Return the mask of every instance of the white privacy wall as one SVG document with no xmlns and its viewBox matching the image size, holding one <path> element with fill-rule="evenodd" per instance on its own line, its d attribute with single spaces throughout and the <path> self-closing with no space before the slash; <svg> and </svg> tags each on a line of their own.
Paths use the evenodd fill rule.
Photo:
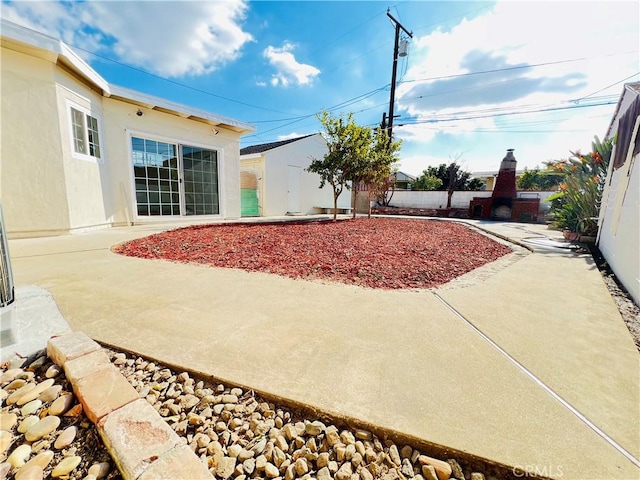
<svg viewBox="0 0 640 480">
<path fill-rule="evenodd" d="M 447 202 L 447 191 L 416 191 L 396 190 L 393 195 L 390 204 L 395 207 L 408 208 L 434 208 L 432 209 L 446 208 Z M 451 208 L 468 208 L 471 201 L 474 197 L 488 198 L 492 196 L 493 191 L 454 191 L 452 198 Z M 541 202 L 541 210 L 548 210 L 549 204 L 544 200 L 556 192 L 518 192 L 518 198 L 540 198 Z"/>
</svg>

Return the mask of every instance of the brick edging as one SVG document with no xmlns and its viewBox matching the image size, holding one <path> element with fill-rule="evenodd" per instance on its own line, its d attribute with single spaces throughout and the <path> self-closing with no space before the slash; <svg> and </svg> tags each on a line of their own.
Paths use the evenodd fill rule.
<svg viewBox="0 0 640 480">
<path fill-rule="evenodd" d="M 99 434 L 125 480 L 144 480 L 154 478 L 173 479 L 177 478 L 206 479 L 215 478 L 196 455 L 168 425 L 156 410 L 144 400 L 111 362 L 101 346 L 82 332 L 71 332 L 50 339 L 47 343 L 47 355 L 62 368 L 87 416 L 96 425 Z"/>
</svg>

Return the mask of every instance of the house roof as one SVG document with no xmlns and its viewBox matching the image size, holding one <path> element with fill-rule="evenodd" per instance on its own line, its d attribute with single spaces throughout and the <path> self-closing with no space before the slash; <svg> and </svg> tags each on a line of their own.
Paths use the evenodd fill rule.
<svg viewBox="0 0 640 480">
<path fill-rule="evenodd" d="M 187 118 L 217 126 L 224 127 L 240 133 L 246 133 L 255 131 L 255 127 L 250 124 L 226 117 L 222 116 L 197 108 L 191 107 L 133 90 L 122 87 L 111 85 L 111 93 L 108 97 L 142 107 L 175 115 L 183 118 Z"/>
<path fill-rule="evenodd" d="M 0 33 L 2 41 L 2 46 L 41 58 L 64 65 L 90 83 L 106 96 L 110 94 L 109 84 L 66 44 L 60 40 L 1 18 L 0 25 Z"/>
<path fill-rule="evenodd" d="M 617 104 L 606 134 L 606 138 L 611 138 L 613 129 L 616 127 L 616 122 L 620 115 L 622 106 L 625 101 L 625 97 L 629 94 L 633 95 L 633 97 L 640 95 L 640 82 L 635 82 L 631 83 L 628 83 L 624 85 L 622 93 Z"/>
<path fill-rule="evenodd" d="M 94 70 L 78 55 L 70 47 L 60 40 L 1 18 L 0 29 L 2 46 L 14 50 L 59 64 L 64 66 L 101 93 L 103 96 L 146 108 L 228 129 L 241 134 L 255 131 L 255 127 L 248 123 L 218 115 L 207 111 L 159 98 L 129 89 L 111 85 Z"/>
<path fill-rule="evenodd" d="M 318 134 L 314 133 L 300 137 L 274 142 L 267 143 L 244 147 L 245 148 L 240 149 L 240 155 L 244 155 L 257 154 L 261 153 L 301 140 Z"/>
<path fill-rule="evenodd" d="M 416 180 L 416 177 L 412 175 L 399 171 L 398 170 L 395 174 L 396 181 L 412 181 Z"/>
</svg>

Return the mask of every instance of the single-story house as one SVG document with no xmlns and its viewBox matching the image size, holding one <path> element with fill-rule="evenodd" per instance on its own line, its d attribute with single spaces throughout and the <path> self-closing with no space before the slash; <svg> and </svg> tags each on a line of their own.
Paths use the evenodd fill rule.
<svg viewBox="0 0 640 480">
<path fill-rule="evenodd" d="M 250 146 L 240 149 L 242 216 L 278 216 L 290 214 L 307 214 L 320 213 L 333 208 L 333 189 L 329 184 L 320 189 L 320 176 L 306 171 L 313 159 L 322 159 L 328 152 L 327 144 L 320 132 L 300 137 L 274 142 Z M 346 188 L 338 198 L 338 209 L 345 211 L 350 210 L 351 194 Z"/>
<path fill-rule="evenodd" d="M 478 179 L 482 181 L 485 185 L 484 190 L 492 191 L 494 189 L 499 171 L 497 170 L 493 170 L 491 171 L 484 171 L 474 172 L 470 174 L 470 179 Z M 516 179 L 521 176 L 524 172 L 524 170 L 516 170 L 515 175 L 516 175 Z"/>
<path fill-rule="evenodd" d="M 616 138 L 607 174 L 599 215 L 599 228 L 597 244 L 602 254 L 618 279 L 627 290 L 636 303 L 640 305 L 640 167 L 637 160 L 640 155 L 640 82 L 625 84 L 605 138 Z"/>
<path fill-rule="evenodd" d="M 416 177 L 406 173 L 399 171 L 393 173 L 394 178 L 395 182 L 394 188 L 400 190 L 410 190 L 412 182 L 416 181 Z"/>
<path fill-rule="evenodd" d="M 126 224 L 183 219 L 188 216 L 207 218 L 236 218 L 240 216 L 240 169 L 239 146 L 241 136 L 255 129 L 246 123 L 109 84 L 68 46 L 59 40 L 4 20 L 1 25 L 1 79 L 2 83 L 0 193 L 8 235 L 14 237 L 53 235 Z"/>
</svg>

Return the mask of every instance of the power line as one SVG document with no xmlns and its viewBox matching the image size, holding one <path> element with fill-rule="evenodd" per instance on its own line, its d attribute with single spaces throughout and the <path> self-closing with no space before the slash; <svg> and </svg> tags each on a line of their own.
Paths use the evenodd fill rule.
<svg viewBox="0 0 640 480">
<path fill-rule="evenodd" d="M 588 108 L 616 104 L 616 101 L 601 102 L 603 103 L 580 105 L 574 105 L 559 107 L 541 108 L 536 110 L 532 110 L 517 112 L 498 112 L 475 115 L 470 115 L 453 118 L 435 118 L 411 121 L 404 123 L 398 126 L 405 126 L 418 125 L 432 123 L 449 122 L 469 120 L 502 116 L 519 115 L 555 111 L 568 110 L 580 108 Z M 447 115 L 462 115 L 453 113 Z"/>
<path fill-rule="evenodd" d="M 496 69 L 475 72 L 471 72 L 434 77 L 429 77 L 417 79 L 405 80 L 399 83 L 412 83 L 426 81 L 447 79 L 484 74 L 523 69 L 567 63 L 590 60 L 597 58 L 620 55 L 635 53 L 639 51 L 629 51 L 627 52 L 622 52 L 599 56 L 597 57 L 585 57 L 540 63 L 536 64 L 519 65 L 511 67 L 507 67 Z"/>
<path fill-rule="evenodd" d="M 74 45 L 69 45 L 72 47 L 90 54 L 94 56 L 147 75 L 184 88 L 203 94 L 249 107 L 276 113 L 287 114 L 288 113 L 256 105 L 226 97 L 204 90 L 179 82 L 166 78 L 148 71 L 113 59 Z"/>
<path fill-rule="evenodd" d="M 479 115 L 474 117 L 470 116 L 462 118 L 440 119 L 435 119 L 416 121 L 409 123 L 400 123 L 397 127 L 419 125 L 422 129 L 431 130 L 440 130 L 448 127 L 429 127 L 425 125 L 431 123 L 436 124 L 457 121 L 471 120 L 479 118 L 502 117 L 512 115 L 522 115 L 532 113 L 548 112 L 568 110 L 576 108 L 584 108 L 604 106 L 615 104 L 617 102 L 611 101 L 596 104 L 574 105 L 569 105 L 561 107 L 541 108 L 533 110 L 518 112 L 497 112 L 493 114 Z M 556 132 L 565 131 L 563 132 L 584 131 L 582 130 L 504 130 L 462 130 L 456 129 L 457 132 L 474 132 L 479 131 L 483 133 L 498 133 L 502 132 L 509 133 L 529 133 Z M 555 120 L 546 120 L 526 122 L 520 123 L 521 126 L 562 122 L 569 119 L 557 119 Z M 593 118 L 607 116 L 608 115 L 599 115 L 591 116 L 588 118 Z M 375 127 L 379 124 L 377 123 L 367 125 L 370 127 Z M 278 137 L 273 139 L 264 141 L 279 141 Z M 457 115 L 466 114 L 469 112 L 458 112 Z M 483 111 L 486 113 L 491 112 L 492 109 Z M 244 137 L 240 143 L 244 142 Z M 517 124 L 513 126 L 517 128 Z"/>
<path fill-rule="evenodd" d="M 591 96 L 606 90 L 609 88 L 619 84 L 636 76 L 640 75 L 640 72 L 636 72 L 636 73 L 614 83 L 598 90 L 590 94 L 584 96 L 575 100 L 577 102 L 586 98 L 591 97 Z"/>
<path fill-rule="evenodd" d="M 468 76 L 512 70 L 517 69 L 532 68 L 557 64 L 588 60 L 595 57 L 586 57 L 582 58 L 562 60 L 537 64 L 509 67 L 477 72 L 472 72 L 441 77 L 434 77 L 426 79 L 422 79 L 410 80 L 397 83 L 405 83 Z M 409 100 L 449 94 L 477 88 L 483 88 L 487 86 L 518 81 L 522 79 L 516 79 L 504 80 L 496 82 L 492 82 L 465 88 L 436 93 L 431 95 L 425 95 L 414 97 Z M 332 111 L 341 106 L 345 106 L 354 104 L 369 97 L 371 92 L 367 93 L 344 102 L 335 107 L 331 107 L 328 111 Z M 358 111 L 353 113 L 355 114 L 381 107 L 386 105 L 386 103 L 381 103 Z M 301 120 L 312 117 L 317 113 L 301 116 L 292 118 L 291 120 Z M 637 52 L 623 52 L 604 56 L 633 53 Z M 589 95 L 573 101 L 583 99 L 600 92 L 598 91 Z M 390 85 L 371 91 L 376 92 L 381 91 Z M 290 125 L 288 124 L 262 133 L 266 133 L 275 129 L 284 127 Z M 618 82 L 619 83 L 638 74 L 638 73 L 624 79 Z M 276 122 L 279 120 L 272 120 L 268 121 L 263 121 L 264 123 L 271 122 Z M 512 107 L 503 107 L 507 109 Z M 254 121 L 253 123 L 260 123 Z"/>
<path fill-rule="evenodd" d="M 387 86 L 384 86 L 348 100 L 335 105 L 331 107 L 324 109 L 330 112 L 334 111 L 339 108 L 351 105 L 359 102 L 369 97 L 374 95 L 379 92 L 384 90 Z M 314 113 L 294 118 L 290 122 L 280 126 L 271 128 L 271 129 L 258 133 L 246 136 L 247 137 L 256 137 L 272 131 L 280 129 L 306 119 L 316 116 L 319 112 L 314 112 Z"/>
</svg>

